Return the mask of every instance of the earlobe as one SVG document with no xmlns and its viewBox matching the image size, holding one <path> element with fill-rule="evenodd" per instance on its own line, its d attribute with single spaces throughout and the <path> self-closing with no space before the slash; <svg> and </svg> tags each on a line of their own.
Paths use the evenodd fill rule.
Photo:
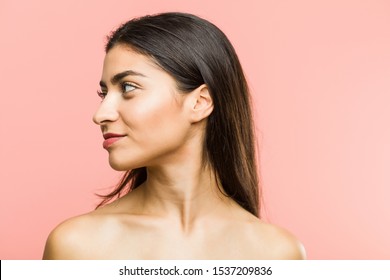
<svg viewBox="0 0 390 280">
<path fill-rule="evenodd" d="M 212 112 L 213 110 L 213 101 L 208 88 L 207 86 L 203 84 L 193 91 L 191 94 L 193 94 L 193 104 L 191 110 L 191 121 L 195 123 L 207 118 Z"/>
</svg>

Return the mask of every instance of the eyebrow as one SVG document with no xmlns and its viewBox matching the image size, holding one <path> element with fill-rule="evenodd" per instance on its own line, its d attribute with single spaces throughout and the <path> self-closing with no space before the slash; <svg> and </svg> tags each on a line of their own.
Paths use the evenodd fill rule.
<svg viewBox="0 0 390 280">
<path fill-rule="evenodd" d="M 143 74 L 132 70 L 128 70 L 121 72 L 114 75 L 111 79 L 111 84 L 116 85 L 119 81 L 125 77 L 130 75 L 132 76 L 136 76 L 147 77 Z M 104 81 L 100 81 L 99 84 L 102 87 L 107 87 L 106 83 Z"/>
</svg>

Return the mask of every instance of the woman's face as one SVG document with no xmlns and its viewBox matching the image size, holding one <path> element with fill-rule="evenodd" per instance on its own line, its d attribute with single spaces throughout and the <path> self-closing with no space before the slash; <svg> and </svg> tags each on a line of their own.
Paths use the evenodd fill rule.
<svg viewBox="0 0 390 280">
<path fill-rule="evenodd" d="M 145 166 L 151 166 L 171 162 L 183 147 L 189 134 L 190 124 L 186 115 L 185 106 L 186 94 L 179 93 L 174 79 L 159 67 L 149 58 L 133 51 L 127 47 L 116 44 L 106 55 L 104 62 L 102 77 L 100 84 L 102 101 L 93 118 L 94 122 L 99 125 L 105 138 L 103 145 L 108 151 L 110 165 L 116 170 L 128 170 Z"/>
</svg>

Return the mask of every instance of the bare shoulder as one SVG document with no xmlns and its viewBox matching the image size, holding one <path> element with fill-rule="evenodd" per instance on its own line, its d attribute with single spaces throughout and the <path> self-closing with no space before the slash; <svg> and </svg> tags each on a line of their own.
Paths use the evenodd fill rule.
<svg viewBox="0 0 390 280">
<path fill-rule="evenodd" d="M 254 230 L 256 237 L 258 240 L 257 244 L 263 252 L 268 252 L 264 255 L 268 259 L 280 259 L 293 260 L 306 259 L 306 254 L 305 249 L 301 242 L 291 233 L 285 229 L 282 228 L 275 225 L 264 222 L 264 221 L 259 220 L 254 223 Z"/>
<path fill-rule="evenodd" d="M 91 212 L 78 216 L 66 220 L 57 226 L 49 235 L 46 242 L 43 259 L 105 259 L 109 250 L 108 244 L 112 244 L 115 240 L 121 240 L 123 231 L 122 214 L 126 212 L 129 208 L 124 201 L 129 198 L 122 197 Z"/>
<path fill-rule="evenodd" d="M 104 220 L 101 215 L 100 215 L 94 211 L 89 213 L 68 219 L 57 226 L 49 235 L 47 239 L 43 256 L 43 259 L 89 259 L 91 255 L 97 249 L 94 249 L 94 245 L 98 244 L 99 239 L 104 231 Z"/>
<path fill-rule="evenodd" d="M 91 219 L 86 215 L 81 215 L 83 216 L 74 217 L 67 220 L 58 225 L 49 235 L 47 239 L 43 256 L 43 259 L 78 259 L 80 255 L 79 251 L 82 246 L 79 246 L 85 238 L 86 233 Z"/>
</svg>

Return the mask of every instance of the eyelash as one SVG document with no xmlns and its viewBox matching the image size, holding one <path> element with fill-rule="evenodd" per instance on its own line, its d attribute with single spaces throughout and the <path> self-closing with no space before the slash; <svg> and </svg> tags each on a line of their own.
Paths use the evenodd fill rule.
<svg viewBox="0 0 390 280">
<path fill-rule="evenodd" d="M 122 84 L 121 82 L 121 86 L 120 84 L 123 94 L 126 94 L 138 88 L 138 87 L 131 83 L 127 82 L 123 82 Z M 107 94 L 106 92 L 98 91 L 97 92 L 98 96 L 102 99 L 104 99 Z M 125 88 L 126 87 L 129 86 L 133 88 L 134 89 L 126 91 Z"/>
<path fill-rule="evenodd" d="M 103 93 L 102 91 L 97 91 L 98 96 L 102 99 L 104 99 L 107 93 Z"/>
</svg>

